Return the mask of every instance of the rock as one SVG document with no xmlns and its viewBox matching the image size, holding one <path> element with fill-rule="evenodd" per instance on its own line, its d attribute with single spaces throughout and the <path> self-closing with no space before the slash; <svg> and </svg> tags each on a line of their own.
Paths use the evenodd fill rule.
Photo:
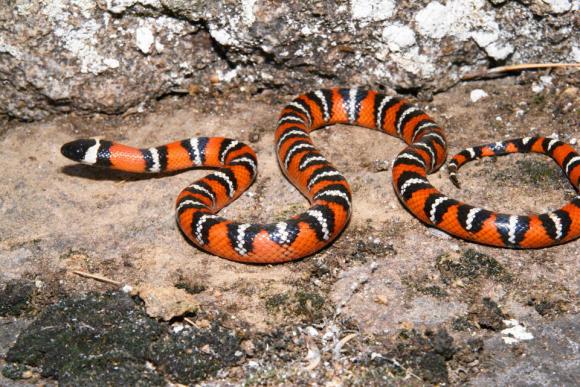
<svg viewBox="0 0 580 387">
<path fill-rule="evenodd" d="M 0 317 L 0 358 L 5 358 L 6 354 L 9 349 L 16 341 L 21 332 L 26 328 L 30 321 L 23 319 L 11 317 Z"/>
<path fill-rule="evenodd" d="M 475 103 L 476 102 L 483 98 L 487 97 L 488 95 L 484 90 L 480 89 L 475 89 L 471 91 L 470 96 L 471 101 Z"/>
<path fill-rule="evenodd" d="M 30 325 L 23 329 L 15 343 L 7 352 L 6 359 L 10 364 L 9 370 L 2 370 L 6 377 L 18 379 L 25 378 L 29 375 L 23 366 L 37 367 L 41 376 L 58 380 L 59 385 L 132 385 L 165 386 L 168 378 L 176 382 L 189 384 L 214 375 L 220 370 L 237 363 L 242 355 L 238 338 L 234 332 L 214 323 L 211 328 L 202 330 L 189 326 L 176 333 L 170 333 L 167 326 L 151 318 L 125 293 L 92 293 L 81 297 L 64 299 L 44 309 Z"/>
<path fill-rule="evenodd" d="M 213 323 L 211 329 L 199 330 L 190 326 L 179 334 L 165 336 L 151 345 L 151 360 L 173 380 L 188 385 L 205 379 L 215 374 L 220 370 L 239 362 L 242 355 L 239 338 L 233 332 Z"/>
<path fill-rule="evenodd" d="M 196 311 L 199 305 L 195 297 L 184 290 L 172 287 L 159 287 L 148 284 L 141 286 L 138 290 L 138 295 L 145 303 L 147 314 L 154 318 L 160 318 L 167 322 L 175 317 L 182 316 L 187 313 L 191 313 Z"/>
<path fill-rule="evenodd" d="M 163 378 L 157 371 L 147 369 L 143 360 L 148 352 L 149 342 L 158 338 L 164 332 L 164 328 L 155 321 L 146 316 L 127 295 L 111 293 L 101 295 L 93 294 L 77 299 L 67 299 L 48 307 L 20 334 L 16 343 L 7 353 L 6 360 L 13 363 L 38 367 L 42 376 L 55 378 L 63 385 L 112 384 L 133 384 L 138 382 L 150 385 L 163 385 Z M 113 362 L 116 367 L 110 367 Z"/>
<path fill-rule="evenodd" d="M 575 34 L 561 32 L 575 29 L 573 6 L 568 0 L 506 2 L 502 1 L 468 0 L 433 1 L 423 6 L 382 0 L 355 0 L 343 5 L 319 3 L 311 4 L 296 0 L 278 3 L 243 0 L 213 2 L 172 0 L 119 0 L 96 3 L 88 0 L 20 1 L 0 7 L 0 20 L 4 32 L 0 39 L 0 115 L 26 120 L 37 120 L 54 113 L 77 112 L 118 114 L 169 94 L 195 89 L 195 94 L 207 94 L 214 88 L 253 92 L 275 88 L 293 94 L 324 85 L 384 86 L 395 89 L 424 89 L 430 92 L 449 88 L 463 75 L 495 62 L 564 62 L 579 57 Z"/>
<path fill-rule="evenodd" d="M 243 340 L 240 345 L 241 349 L 249 356 L 253 356 L 255 352 L 255 348 L 256 350 L 254 343 L 250 340 Z"/>
<path fill-rule="evenodd" d="M 550 321 L 535 321 L 533 331 L 534 339 L 520 344 L 520 351 L 507 351 L 503 349 L 507 346 L 500 335 L 487 339 L 484 346 L 488 352 L 493 354 L 485 365 L 486 370 L 471 381 L 469 385 L 478 386 L 501 385 L 575 385 L 580 376 L 578 365 L 578 320 L 572 316 Z"/>
</svg>

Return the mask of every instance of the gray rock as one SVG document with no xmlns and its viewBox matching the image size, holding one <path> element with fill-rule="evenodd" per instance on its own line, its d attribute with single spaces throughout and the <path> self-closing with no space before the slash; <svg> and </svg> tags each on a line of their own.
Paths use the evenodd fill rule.
<svg viewBox="0 0 580 387">
<path fill-rule="evenodd" d="M 500 337 L 495 337 L 486 341 L 485 348 L 495 356 L 489 362 L 489 370 L 471 381 L 472 386 L 507 385 L 528 386 L 532 385 L 543 386 L 557 385 L 566 386 L 576 385 L 580 377 L 580 369 L 578 337 L 578 319 L 573 317 L 565 317 L 549 323 L 541 321 L 532 330 L 534 338 L 519 345 L 518 350 L 505 350 L 511 346 L 505 343 Z"/>
<path fill-rule="evenodd" d="M 264 89 L 279 88 L 295 93 L 325 85 L 357 85 L 394 88 L 399 91 L 442 90 L 453 84 L 465 73 L 497 63 L 578 61 L 580 56 L 578 35 L 573 34 L 576 5 L 567 0 L 509 2 L 477 0 L 449 0 L 445 5 L 437 1 L 400 5 L 391 0 L 317 2 L 258 2 L 254 0 L 206 1 L 160 0 L 114 0 L 103 2 L 84 0 L 57 0 L 49 2 L 14 0 L 0 6 L 0 83 L 0 115 L 26 120 L 36 120 L 58 112 L 100 112 L 116 114 L 169 94 L 232 88 L 243 92 L 256 93 Z"/>
</svg>

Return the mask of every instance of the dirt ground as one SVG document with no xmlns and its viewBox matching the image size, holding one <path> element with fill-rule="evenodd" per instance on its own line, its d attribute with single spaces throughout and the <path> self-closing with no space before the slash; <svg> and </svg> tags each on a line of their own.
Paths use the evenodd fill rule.
<svg viewBox="0 0 580 387">
<path fill-rule="evenodd" d="M 313 133 L 314 142 L 347 177 L 353 190 L 354 212 L 349 227 L 335 243 L 318 254 L 296 262 L 272 266 L 239 264 L 209 255 L 191 246 L 179 232 L 173 214 L 175 198 L 182 188 L 206 172 L 199 170 L 165 176 L 137 176 L 73 164 L 59 154 L 60 146 L 71 139 L 96 136 L 137 146 L 152 146 L 194 136 L 227 136 L 249 143 L 259 155 L 259 176 L 249 191 L 221 214 L 249 222 L 265 222 L 292 216 L 307 207 L 307 202 L 281 175 L 274 156 L 273 133 L 279 111 L 291 97 L 265 92 L 249 100 L 240 100 L 233 89 L 208 98 L 197 95 L 165 98 L 144 110 L 120 116 L 66 116 L 31 124 L 9 123 L 0 130 L 2 177 L 0 204 L 0 385 L 59 384 L 63 385 L 118 384 L 164 385 L 168 383 L 245 384 L 393 385 L 474 384 L 568 385 L 580 380 L 578 344 L 579 241 L 548 249 L 515 251 L 486 247 L 458 240 L 423 225 L 399 204 L 391 186 L 390 163 L 402 148 L 402 141 L 367 129 L 339 125 Z M 508 138 L 536 135 L 555 136 L 574 145 L 580 137 L 579 72 L 529 73 L 493 80 L 463 83 L 426 101 L 409 96 L 446 128 L 452 155 L 463 148 Z M 461 190 L 451 184 L 444 169 L 430 176 L 431 182 L 449 196 L 485 208 L 523 214 L 556 209 L 576 194 L 552 160 L 534 154 L 475 161 L 461 169 Z M 155 318 L 149 301 L 134 295 L 137 290 L 149 287 L 172 293 L 190 312 L 167 322 Z M 102 275 L 121 284 L 113 285 L 75 275 L 74 270 Z M 481 88 L 489 95 L 474 103 L 469 97 L 472 90 Z M 132 285 L 133 297 L 117 290 L 124 285 Z"/>
</svg>

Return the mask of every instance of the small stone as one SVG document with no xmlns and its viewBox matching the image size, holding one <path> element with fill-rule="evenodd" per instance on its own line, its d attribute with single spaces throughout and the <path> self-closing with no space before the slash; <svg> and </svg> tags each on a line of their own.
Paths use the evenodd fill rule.
<svg viewBox="0 0 580 387">
<path fill-rule="evenodd" d="M 539 93 L 543 91 L 544 89 L 544 85 L 541 83 L 535 83 L 535 81 L 532 85 L 532 91 L 535 93 Z"/>
<path fill-rule="evenodd" d="M 133 287 L 130 285 L 126 285 L 128 284 L 124 285 L 121 289 L 124 293 L 131 294 L 133 291 Z"/>
<path fill-rule="evenodd" d="M 488 97 L 488 95 L 484 90 L 480 89 L 475 89 L 471 91 L 470 96 L 471 101 L 474 103 L 483 98 Z"/>
<path fill-rule="evenodd" d="M 177 323 L 173 325 L 172 330 L 174 333 L 178 333 L 182 331 L 186 327 L 181 323 Z"/>
<path fill-rule="evenodd" d="M 251 340 L 243 340 L 240 345 L 243 351 L 249 356 L 253 356 L 255 352 L 255 346 Z"/>
<path fill-rule="evenodd" d="M 544 75 L 545 76 L 540 76 L 540 81 L 546 86 L 552 85 L 553 76 L 552 78 L 552 76 Z"/>
<path fill-rule="evenodd" d="M 509 327 L 500 332 L 505 336 L 501 337 L 506 344 L 515 344 L 521 341 L 534 339 L 533 334 L 526 330 L 526 329 L 520 322 L 516 320 L 511 319 L 509 320 L 503 320 L 504 324 Z"/>
<path fill-rule="evenodd" d="M 261 137 L 259 132 L 251 132 L 249 135 L 249 142 L 252 143 L 256 143 L 260 140 L 260 136 Z"/>
<path fill-rule="evenodd" d="M 465 285 L 464 282 L 460 279 L 456 279 L 451 283 L 452 287 L 458 287 L 462 288 L 466 286 Z"/>
<path fill-rule="evenodd" d="M 248 368 L 255 369 L 259 368 L 260 364 L 258 362 L 251 360 L 247 363 Z"/>
<path fill-rule="evenodd" d="M 388 160 L 375 160 L 373 163 L 373 168 L 375 172 L 379 172 L 388 171 L 390 167 L 390 164 Z"/>
<path fill-rule="evenodd" d="M 575 87 L 567 87 L 562 93 L 562 94 L 567 96 L 574 97 L 578 95 L 578 91 L 579 89 Z"/>
<path fill-rule="evenodd" d="M 147 313 L 149 316 L 162 319 L 168 321 L 175 317 L 196 311 L 199 305 L 195 297 L 188 293 L 184 290 L 173 287 L 161 287 L 148 284 L 144 284 L 139 289 L 138 293 L 140 298 L 144 301 Z"/>
</svg>

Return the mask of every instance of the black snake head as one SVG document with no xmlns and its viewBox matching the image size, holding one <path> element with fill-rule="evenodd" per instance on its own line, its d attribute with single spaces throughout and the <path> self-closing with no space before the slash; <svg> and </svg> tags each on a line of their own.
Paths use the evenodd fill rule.
<svg viewBox="0 0 580 387">
<path fill-rule="evenodd" d="M 65 144 L 61 147 L 61 151 L 62 155 L 74 161 L 83 162 L 87 153 L 90 148 L 96 145 L 97 141 L 94 139 L 80 139 Z"/>
</svg>

